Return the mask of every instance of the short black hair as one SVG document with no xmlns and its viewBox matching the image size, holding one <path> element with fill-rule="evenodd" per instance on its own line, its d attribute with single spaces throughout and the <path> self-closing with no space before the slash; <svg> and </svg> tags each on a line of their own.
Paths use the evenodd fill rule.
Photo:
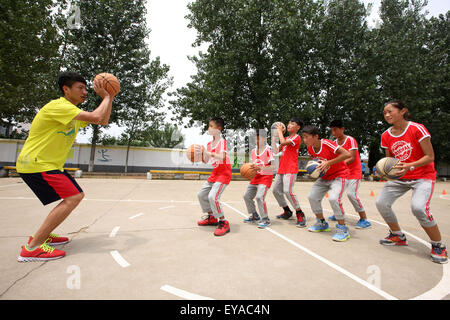
<svg viewBox="0 0 450 320">
<path fill-rule="evenodd" d="M 411 115 L 410 115 L 408 110 L 404 102 L 400 100 L 391 100 L 384 104 L 385 108 L 387 105 L 391 105 L 396 108 L 400 110 L 407 109 L 407 111 L 404 116 L 405 121 L 406 120 L 410 120 L 411 119 Z"/>
<path fill-rule="evenodd" d="M 343 121 L 339 119 L 335 119 L 330 122 L 329 127 L 331 128 L 335 127 L 336 128 L 344 128 L 344 126 Z"/>
<path fill-rule="evenodd" d="M 302 122 L 299 118 L 295 117 L 292 117 L 290 120 L 290 122 L 294 122 L 296 123 L 301 127 L 303 127 L 304 124 L 303 121 Z"/>
<path fill-rule="evenodd" d="M 222 129 L 220 130 L 223 130 L 225 125 L 225 123 L 223 119 L 224 118 L 218 117 L 214 117 L 209 120 L 215 122 L 216 125 Z"/>
<path fill-rule="evenodd" d="M 64 95 L 63 85 L 64 86 L 65 85 L 69 87 L 71 87 L 75 82 L 79 82 L 83 83 L 87 86 L 87 82 L 81 74 L 74 72 L 69 72 L 63 72 L 59 74 L 58 79 L 58 85 L 63 95 Z"/>
<path fill-rule="evenodd" d="M 265 128 L 255 128 L 255 135 L 256 137 L 260 137 L 260 136 L 264 138 L 267 138 L 267 132 Z"/>
<path fill-rule="evenodd" d="M 319 135 L 319 131 L 318 127 L 317 127 L 313 125 L 306 125 L 302 130 L 302 131 L 300 132 L 309 134 L 314 135 Z"/>
</svg>

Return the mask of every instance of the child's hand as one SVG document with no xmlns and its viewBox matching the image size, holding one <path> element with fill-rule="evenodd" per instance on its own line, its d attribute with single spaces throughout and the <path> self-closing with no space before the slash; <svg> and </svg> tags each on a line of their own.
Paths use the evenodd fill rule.
<svg viewBox="0 0 450 320">
<path fill-rule="evenodd" d="M 408 163 L 404 163 L 400 162 L 395 166 L 392 168 L 399 170 L 396 173 L 396 175 L 401 176 L 405 175 L 406 173 L 410 171 L 411 166 L 412 165 Z"/>
<path fill-rule="evenodd" d="M 325 172 L 329 170 L 330 166 L 328 163 L 328 161 L 319 161 L 320 163 L 317 167 L 321 172 Z"/>
</svg>

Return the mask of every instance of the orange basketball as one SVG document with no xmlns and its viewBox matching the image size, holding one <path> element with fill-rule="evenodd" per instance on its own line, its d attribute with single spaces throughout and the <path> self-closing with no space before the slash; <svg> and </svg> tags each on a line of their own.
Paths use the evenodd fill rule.
<svg viewBox="0 0 450 320">
<path fill-rule="evenodd" d="M 241 166 L 240 171 L 241 176 L 248 180 L 252 180 L 257 174 L 257 172 L 256 170 L 251 168 L 251 164 L 249 163 L 245 163 Z"/>
<path fill-rule="evenodd" d="M 205 147 L 200 145 L 193 144 L 189 146 L 189 147 L 186 151 L 186 155 L 189 160 L 194 163 L 195 162 L 201 162 L 203 158 L 203 154 L 205 150 Z M 197 146 L 201 147 L 202 152 L 195 152 L 195 146 Z"/>
<path fill-rule="evenodd" d="M 94 81 L 101 81 L 103 82 L 103 86 L 105 89 L 112 97 L 118 94 L 120 90 L 120 83 L 118 79 L 113 74 L 107 73 L 99 73 L 94 79 Z"/>
</svg>

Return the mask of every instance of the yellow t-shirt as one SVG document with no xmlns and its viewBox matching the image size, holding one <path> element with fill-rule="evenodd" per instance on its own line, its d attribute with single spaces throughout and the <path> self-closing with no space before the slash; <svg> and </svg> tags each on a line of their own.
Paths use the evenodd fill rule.
<svg viewBox="0 0 450 320">
<path fill-rule="evenodd" d="M 62 170 L 68 154 L 75 140 L 77 134 L 80 127 L 85 127 L 89 123 L 73 119 L 82 111 L 64 97 L 51 101 L 42 108 L 34 118 L 29 131 L 29 135 L 17 160 L 16 165 L 17 172 L 22 173 L 33 173 L 54 170 Z"/>
</svg>

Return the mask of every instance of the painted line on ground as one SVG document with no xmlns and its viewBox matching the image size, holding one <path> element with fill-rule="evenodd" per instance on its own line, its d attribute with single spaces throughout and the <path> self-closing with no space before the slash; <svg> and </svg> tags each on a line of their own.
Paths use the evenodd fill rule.
<svg viewBox="0 0 450 320">
<path fill-rule="evenodd" d="M 22 186 L 26 184 L 20 183 L 15 183 L 17 184 L 2 185 L 0 185 L 0 187 L 9 187 L 18 186 Z"/>
<path fill-rule="evenodd" d="M 172 206 L 168 206 L 159 208 L 159 210 L 163 210 L 171 208 L 175 208 L 177 206 L 170 205 Z"/>
<path fill-rule="evenodd" d="M 110 253 L 114 259 L 121 267 L 125 268 L 130 266 L 130 265 L 120 254 L 117 250 L 112 250 L 114 251 L 110 251 Z"/>
<path fill-rule="evenodd" d="M 317 254 L 303 246 L 281 234 L 269 227 L 266 227 L 265 229 L 280 238 L 286 241 L 297 248 L 317 259 L 330 267 L 362 285 L 368 289 L 385 298 L 389 300 L 397 300 L 399 299 L 384 291 L 370 283 L 362 279 L 341 267 L 337 265 L 325 258 Z M 225 205 L 237 213 L 244 217 L 248 217 L 244 213 L 224 202 L 221 202 Z"/>
<path fill-rule="evenodd" d="M 141 216 L 145 214 L 143 213 L 139 213 L 135 215 L 128 218 L 131 220 Z"/>
<path fill-rule="evenodd" d="M 115 226 L 117 227 L 114 227 L 109 235 L 109 237 L 115 237 L 120 228 L 120 226 Z"/>
<path fill-rule="evenodd" d="M 213 298 L 202 296 L 188 292 L 187 291 L 176 288 L 169 285 L 165 285 L 160 288 L 160 289 L 176 296 L 189 300 L 214 300 Z"/>
</svg>

